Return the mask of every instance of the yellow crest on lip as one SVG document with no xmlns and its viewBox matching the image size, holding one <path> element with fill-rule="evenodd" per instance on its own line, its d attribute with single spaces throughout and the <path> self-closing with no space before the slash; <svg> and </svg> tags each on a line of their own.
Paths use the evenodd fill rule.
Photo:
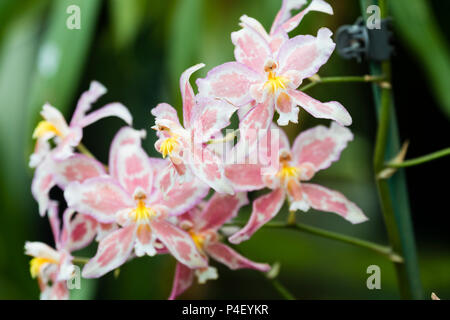
<svg viewBox="0 0 450 320">
<path fill-rule="evenodd" d="M 137 222 L 137 221 L 148 220 L 156 215 L 156 211 L 155 210 L 151 208 L 146 206 L 144 201 L 140 200 L 139 200 L 136 208 L 130 212 L 131 217 Z"/>
<path fill-rule="evenodd" d="M 39 122 L 34 131 L 32 137 L 35 138 L 39 138 L 43 136 L 45 134 L 49 132 L 51 132 L 58 136 L 60 136 L 62 135 L 60 131 L 51 123 L 47 121 L 44 120 Z"/>
<path fill-rule="evenodd" d="M 160 151 L 164 159 L 168 154 L 170 156 L 171 154 L 178 145 L 178 142 L 176 138 L 174 137 L 169 137 L 162 142 L 160 146 Z"/>
<path fill-rule="evenodd" d="M 264 86 L 269 88 L 272 93 L 276 92 L 280 89 L 286 89 L 289 81 L 290 80 L 285 77 L 280 76 L 276 76 L 274 72 L 270 71 L 268 75 L 268 79 L 266 82 Z"/>
<path fill-rule="evenodd" d="M 282 180 L 285 180 L 289 178 L 298 178 L 300 174 L 300 169 L 296 167 L 292 166 L 283 166 L 281 170 L 277 173 L 278 177 Z"/>
<path fill-rule="evenodd" d="M 203 235 L 190 231 L 189 233 L 191 237 L 192 238 L 194 243 L 199 250 L 201 250 L 203 249 L 203 245 L 205 240 L 205 237 Z"/>
<path fill-rule="evenodd" d="M 31 276 L 32 278 L 36 278 L 38 276 L 41 269 L 43 265 L 49 263 L 49 264 L 53 263 L 57 263 L 57 262 L 51 259 L 39 257 L 35 257 L 37 258 L 33 258 L 30 262 L 30 270 Z"/>
</svg>

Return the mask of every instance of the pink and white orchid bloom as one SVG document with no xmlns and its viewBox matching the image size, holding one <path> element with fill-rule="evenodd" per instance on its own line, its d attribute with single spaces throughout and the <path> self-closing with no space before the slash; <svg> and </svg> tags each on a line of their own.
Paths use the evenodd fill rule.
<svg viewBox="0 0 450 320">
<path fill-rule="evenodd" d="M 291 122 L 298 123 L 299 105 L 316 118 L 332 119 L 346 126 L 351 124 L 351 117 L 344 107 L 339 103 L 334 101 L 325 103 L 320 102 L 297 90 L 303 80 L 316 74 L 321 66 L 326 63 L 335 48 L 335 44 L 331 38 L 332 32 L 326 28 L 321 28 L 316 37 L 308 35 L 300 35 L 291 39 L 287 39 L 287 32 L 297 25 L 306 12 L 314 10 L 332 13 L 331 8 L 324 1 L 315 1 L 306 9 L 293 18 L 286 20 L 291 9 L 296 7 L 293 1 L 285 1 L 282 8 L 275 21 L 271 33 L 267 35 L 259 23 L 254 19 L 244 16 L 241 23 L 242 29 L 231 34 L 234 45 L 236 62 L 229 62 L 216 67 L 209 71 L 206 78 L 197 80 L 199 95 L 213 97 L 224 98 L 237 105 L 246 108 L 249 103 L 252 107 L 246 114 L 251 120 L 240 124 L 241 131 L 251 128 L 267 129 L 272 121 L 275 108 L 279 115 L 278 124 L 284 126 Z"/>
<path fill-rule="evenodd" d="M 180 262 L 192 268 L 205 267 L 207 262 L 198 252 L 194 243 L 189 234 L 167 221 L 166 216 L 180 214 L 196 205 L 206 194 L 209 188 L 195 179 L 188 184 L 176 184 L 165 197 L 157 187 L 158 174 L 169 163 L 160 159 L 149 158 L 141 146 L 142 132 L 137 131 L 130 128 L 123 128 L 116 136 L 111 146 L 109 164 L 110 175 L 86 180 L 82 183 L 76 182 L 70 184 L 65 190 L 65 198 L 70 208 L 88 214 L 101 223 L 116 223 L 122 227 L 111 232 L 100 241 L 97 253 L 84 267 L 82 275 L 87 278 L 99 277 L 123 264 L 130 256 L 133 249 L 136 256 L 155 255 L 158 249 L 166 249 Z"/>
<path fill-rule="evenodd" d="M 236 190 L 253 190 L 260 189 L 264 186 L 271 188 L 271 192 L 256 199 L 253 203 L 253 208 L 251 216 L 245 227 L 230 237 L 230 242 L 237 244 L 250 238 L 253 233 L 270 220 L 278 213 L 287 197 L 289 204 L 289 210 L 294 211 L 298 210 L 307 211 L 312 208 L 317 210 L 336 213 L 351 223 L 355 224 L 365 222 L 367 218 L 359 207 L 340 193 L 316 184 L 300 182 L 308 181 L 320 170 L 328 168 L 333 162 L 338 160 L 342 151 L 353 138 L 352 131 L 333 122 L 329 128 L 318 126 L 301 133 L 296 139 L 291 150 L 289 148 L 289 142 L 284 132 L 280 129 L 279 158 L 279 167 L 273 170 L 261 171 L 261 167 L 256 165 L 248 165 L 249 169 L 246 176 L 251 178 L 244 180 L 237 174 L 239 167 L 235 168 L 232 164 L 227 170 L 227 176 L 234 184 Z"/>
<path fill-rule="evenodd" d="M 172 164 L 170 168 L 170 181 L 175 181 L 176 176 L 182 177 L 182 182 L 189 181 L 194 175 L 217 192 L 230 194 L 234 193 L 230 183 L 225 177 L 222 160 L 205 144 L 222 129 L 229 125 L 230 118 L 237 108 L 222 99 L 218 99 L 206 97 L 196 99 L 192 87 L 189 82 L 191 74 L 204 66 L 204 64 L 198 64 L 186 70 L 181 76 L 180 82 L 183 104 L 183 127 L 179 122 L 176 110 L 168 104 L 162 103 L 157 106 L 151 112 L 156 117 L 154 129 L 158 131 L 159 139 L 154 146 L 164 157 L 168 156 Z"/>
<path fill-rule="evenodd" d="M 74 211 L 67 209 L 63 215 L 63 222 L 62 233 L 58 213 L 58 206 L 56 202 L 51 202 L 49 210 L 49 219 L 54 238 L 56 249 L 52 248 L 46 244 L 41 242 L 26 242 L 25 247 L 25 254 L 32 256 L 33 258 L 30 262 L 30 271 L 33 278 L 37 278 L 41 293 L 41 299 L 46 300 L 60 300 L 69 298 L 69 292 L 67 286 L 67 281 L 71 279 L 75 270 L 72 260 L 71 252 L 84 248 L 91 243 L 96 234 L 97 222 L 93 219 L 85 215 L 79 214 L 74 215 Z"/>
<path fill-rule="evenodd" d="M 265 272 L 270 270 L 270 266 L 266 264 L 252 262 L 221 242 L 218 231 L 225 223 L 237 215 L 240 208 L 248 203 L 245 193 L 239 193 L 233 196 L 215 193 L 210 200 L 178 217 L 179 226 L 189 233 L 201 254 L 206 257 L 208 256 L 234 270 L 244 268 L 253 269 Z M 217 279 L 218 276 L 216 268 L 209 266 L 197 269 L 192 269 L 180 263 L 177 263 L 172 291 L 169 299 L 174 299 L 190 287 L 196 275 L 199 283 L 204 283 L 210 279 Z"/>
<path fill-rule="evenodd" d="M 47 103 L 43 107 L 41 114 L 44 120 L 40 122 L 34 130 L 33 137 L 37 139 L 34 152 L 30 158 L 30 167 L 36 167 L 42 162 L 51 149 L 49 140 L 53 139 L 57 146 L 52 154 L 55 159 L 62 160 L 72 155 L 74 147 L 78 146 L 82 139 L 83 133 L 83 128 L 105 117 L 115 116 L 122 119 L 130 126 L 132 122 L 132 117 L 127 108 L 120 103 L 110 103 L 99 109 L 88 114 L 86 114 L 91 108 L 92 104 L 96 102 L 99 98 L 107 92 L 106 88 L 97 81 L 91 82 L 89 90 L 83 93 L 78 101 L 75 111 L 69 125 L 67 123 L 62 114 L 59 110 Z"/>
</svg>

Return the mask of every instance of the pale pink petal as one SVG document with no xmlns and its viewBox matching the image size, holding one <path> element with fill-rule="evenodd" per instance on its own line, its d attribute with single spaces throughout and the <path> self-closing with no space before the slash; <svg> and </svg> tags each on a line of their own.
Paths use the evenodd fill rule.
<svg viewBox="0 0 450 320">
<path fill-rule="evenodd" d="M 118 131 L 113 140 L 110 147 L 109 156 L 109 171 L 112 177 L 118 177 L 117 164 L 117 158 L 119 154 L 119 150 L 126 145 L 130 145 L 141 146 L 141 141 L 146 135 L 146 130 L 136 130 L 130 127 L 123 127 Z"/>
<path fill-rule="evenodd" d="M 284 191 L 280 188 L 278 188 L 265 195 L 258 198 L 253 202 L 253 209 L 250 218 L 245 227 L 230 237 L 229 240 L 232 243 L 237 244 L 249 239 L 255 232 L 267 222 L 271 220 L 278 213 L 282 206 L 285 200 L 285 195 Z"/>
<path fill-rule="evenodd" d="M 240 30 L 231 34 L 232 41 L 235 46 L 234 54 L 236 61 L 241 63 L 258 72 L 264 72 L 264 65 L 267 59 L 271 58 L 272 53 L 268 43 L 261 34 L 250 26 L 243 24 L 243 28 Z"/>
<path fill-rule="evenodd" d="M 326 28 L 319 29 L 317 37 L 315 37 L 308 35 L 299 35 L 285 42 L 280 49 L 278 55 L 278 60 L 281 74 L 290 70 L 294 70 L 300 73 L 302 79 L 308 78 L 317 73 L 320 67 L 327 62 L 335 47 L 335 44 L 331 38 L 332 32 Z"/>
<path fill-rule="evenodd" d="M 209 149 L 200 145 L 196 144 L 192 146 L 193 152 L 189 152 L 189 165 L 195 176 L 216 191 L 222 193 L 235 194 L 230 181 L 226 177 L 223 163 L 221 159 Z"/>
<path fill-rule="evenodd" d="M 48 194 L 51 188 L 56 185 L 54 174 L 52 170 L 54 162 L 49 154 L 43 161 L 35 170 L 34 175 L 31 186 L 32 195 L 38 203 L 39 207 L 39 212 L 40 216 L 44 216 L 47 211 L 49 203 L 49 198 Z"/>
<path fill-rule="evenodd" d="M 94 239 L 97 233 L 97 228 L 98 224 L 96 220 L 89 216 L 84 214 L 78 213 L 74 216 L 74 211 L 68 208 L 63 215 L 64 223 L 62 237 L 61 242 L 63 247 L 70 252 L 78 250 L 83 248 L 89 245 Z"/>
<path fill-rule="evenodd" d="M 205 230 L 217 230 L 225 223 L 236 216 L 242 206 L 248 204 L 246 193 L 242 192 L 233 196 L 215 193 L 208 201 L 203 209 L 196 219 L 195 229 L 199 231 Z"/>
<path fill-rule="evenodd" d="M 82 276 L 86 278 L 98 278 L 112 270 L 118 268 L 124 263 L 125 263 L 131 252 L 135 241 L 135 225 L 130 225 L 113 232 L 104 238 L 99 244 L 96 255 L 85 265 L 82 272 Z"/>
<path fill-rule="evenodd" d="M 108 177 L 102 177 L 98 178 L 91 178 L 82 183 L 74 182 L 68 185 L 64 193 L 64 195 L 69 207 L 77 211 L 91 216 L 98 221 L 104 223 L 111 223 L 115 221 L 115 215 L 119 210 L 127 208 L 134 207 L 134 202 L 130 195 L 113 179 Z"/>
<path fill-rule="evenodd" d="M 54 282 L 51 286 L 46 286 L 42 292 L 40 296 L 41 301 L 42 300 L 68 300 L 69 298 L 69 291 L 67 287 L 67 282 L 65 281 Z"/>
<path fill-rule="evenodd" d="M 299 181 L 291 179 L 287 184 L 287 194 L 289 202 L 289 210 L 291 211 L 295 211 L 300 210 L 305 212 L 309 210 L 310 209 L 310 205 L 306 194 L 304 193 Z"/>
<path fill-rule="evenodd" d="M 323 0 L 313 0 L 310 5 L 300 12 L 291 18 L 290 15 L 285 16 L 284 22 L 281 18 L 274 26 L 273 32 L 280 32 L 280 29 L 285 32 L 289 32 L 296 28 L 300 23 L 303 18 L 308 12 L 313 11 L 323 12 L 329 14 L 333 14 L 333 9 L 328 3 Z M 291 9 L 298 9 L 301 7 L 299 6 L 294 7 Z M 307 1 L 301 0 L 303 6 Z M 294 0 L 287 1 L 290 2 L 299 2 Z"/>
<path fill-rule="evenodd" d="M 97 110 L 92 112 L 80 120 L 77 125 L 83 128 L 99 120 L 104 118 L 113 116 L 121 119 L 129 125 L 133 124 L 132 123 L 132 116 L 127 108 L 123 104 L 119 103 L 110 103 L 101 108 Z"/>
<path fill-rule="evenodd" d="M 227 101 L 221 99 L 207 98 L 198 98 L 198 106 L 201 111 L 196 118 L 194 122 L 191 130 L 196 132 L 195 137 L 200 139 L 194 141 L 198 143 L 208 141 L 214 135 L 215 135 L 230 124 L 230 118 L 234 112 L 238 109 Z"/>
<path fill-rule="evenodd" d="M 194 119 L 194 114 L 196 105 L 195 96 L 194 92 L 191 85 L 189 81 L 190 76 L 196 71 L 206 66 L 202 63 L 193 66 L 189 68 L 183 72 L 180 78 L 180 88 L 182 97 L 183 105 L 183 124 L 186 129 L 191 127 Z"/>
<path fill-rule="evenodd" d="M 37 139 L 34 150 L 30 157 L 29 164 L 30 167 L 33 168 L 37 167 L 45 158 L 50 152 L 51 149 L 50 144 L 48 140 L 49 139 L 54 136 L 53 135 L 53 134 L 49 135 L 46 135 L 38 139 Z"/>
<path fill-rule="evenodd" d="M 177 215 L 181 214 L 185 212 L 194 206 L 198 203 L 208 194 L 209 188 L 206 184 L 198 179 L 195 178 L 188 182 L 181 183 L 177 180 L 173 185 L 164 195 L 162 191 L 158 203 L 167 207 L 170 209 L 169 214 L 172 215 Z"/>
<path fill-rule="evenodd" d="M 295 139 L 292 150 L 293 162 L 300 167 L 306 164 L 312 165 L 314 172 L 327 168 L 334 162 L 338 160 L 342 151 L 347 145 L 349 141 L 353 140 L 353 135 L 349 129 L 341 126 L 333 122 L 329 128 L 322 126 L 317 126 L 303 132 Z"/>
<path fill-rule="evenodd" d="M 79 124 L 85 116 L 86 112 L 90 110 L 92 106 L 92 104 L 96 102 L 99 98 L 107 92 L 107 89 L 100 83 L 96 81 L 92 81 L 90 84 L 89 90 L 83 93 L 78 101 L 77 105 L 70 123 L 70 126 L 79 126 Z"/>
<path fill-rule="evenodd" d="M 249 103 L 252 99 L 249 93 L 249 90 L 252 84 L 259 82 L 264 81 L 264 74 L 259 73 L 238 62 L 228 62 L 212 69 L 208 73 L 206 78 L 197 80 L 196 82 L 199 90 L 199 94 L 204 97 L 221 98 L 227 99 L 232 103 L 239 106 Z"/>
<path fill-rule="evenodd" d="M 189 234 L 169 222 L 162 219 L 155 219 L 151 221 L 151 227 L 157 236 L 157 237 L 177 260 L 190 268 L 201 268 L 207 266 L 207 262 L 204 256 L 203 256 L 198 252 L 197 248 Z"/>
<path fill-rule="evenodd" d="M 233 270 L 245 268 L 250 269 L 254 269 L 259 271 L 266 272 L 270 270 L 270 265 L 261 263 L 257 263 L 250 260 L 244 257 L 226 245 L 219 242 L 213 242 L 207 244 L 205 249 L 209 256 Z"/>
<path fill-rule="evenodd" d="M 192 285 L 194 277 L 194 270 L 191 269 L 180 263 L 177 263 L 176 265 L 174 281 L 173 283 L 172 290 L 170 295 L 169 300 L 173 300 L 175 299 L 185 291 Z"/>
<path fill-rule="evenodd" d="M 334 101 L 323 103 L 319 101 L 312 98 L 306 94 L 300 91 L 296 90 L 288 90 L 289 95 L 297 105 L 299 105 L 314 117 L 319 118 L 329 119 L 337 121 L 340 125 L 348 126 L 352 123 L 352 119 L 350 115 L 346 109 L 339 103 Z"/>
<path fill-rule="evenodd" d="M 146 153 L 140 146 L 132 145 L 127 145 L 120 148 L 116 156 L 116 177 L 120 184 L 129 194 L 133 194 L 136 188 L 140 187 L 148 194 L 152 192 L 153 172 L 150 162 Z"/>
<path fill-rule="evenodd" d="M 270 38 L 265 29 L 260 22 L 253 18 L 246 15 L 244 15 L 240 17 L 240 25 L 243 26 L 247 26 L 252 28 L 260 34 L 266 41 L 270 41 Z"/>
<path fill-rule="evenodd" d="M 70 183 L 75 181 L 82 182 L 90 178 L 97 177 L 101 176 L 106 174 L 105 168 L 101 163 L 94 159 L 90 157 L 80 154 L 76 154 L 64 160 L 60 161 L 55 161 L 52 169 L 55 174 L 55 178 L 56 182 L 59 186 L 63 188 Z"/>
<path fill-rule="evenodd" d="M 179 124 L 179 121 L 177 111 L 170 105 L 166 103 L 161 103 L 151 110 L 151 114 L 154 116 L 158 119 L 164 119 L 172 121 Z"/>
<path fill-rule="evenodd" d="M 291 16 L 291 11 L 295 9 L 299 9 L 304 6 L 307 2 L 307 0 L 283 0 L 282 5 L 275 18 L 271 27 L 270 35 L 271 33 L 271 35 L 275 33 L 284 22 L 288 20 Z"/>
<path fill-rule="evenodd" d="M 58 202 L 54 201 L 50 201 L 48 209 L 48 216 L 51 228 L 55 243 L 55 247 L 59 249 L 60 237 L 60 231 L 61 225 L 59 217 L 59 209 Z"/>
<path fill-rule="evenodd" d="M 61 112 L 50 104 L 46 103 L 43 107 L 41 114 L 44 119 L 52 124 L 63 136 L 67 134 L 69 130 L 69 128 L 65 119 Z"/>
<path fill-rule="evenodd" d="M 367 221 L 368 219 L 357 205 L 347 199 L 344 195 L 340 193 L 315 184 L 305 184 L 302 185 L 302 190 L 306 194 L 311 207 L 317 210 L 336 213 L 353 224 L 361 223 Z"/>
<path fill-rule="evenodd" d="M 262 178 L 261 171 L 263 166 L 256 164 L 230 164 L 225 167 L 225 175 L 231 182 L 235 191 L 250 191 L 262 189 L 266 186 Z"/>
<path fill-rule="evenodd" d="M 56 142 L 57 146 L 52 152 L 52 156 L 57 160 L 62 160 L 66 159 L 74 154 L 74 148 L 79 145 L 82 139 L 82 134 L 83 136 L 82 129 L 79 127 L 70 128 L 70 129 L 64 137 L 60 138 L 61 137 L 56 137 Z"/>
</svg>

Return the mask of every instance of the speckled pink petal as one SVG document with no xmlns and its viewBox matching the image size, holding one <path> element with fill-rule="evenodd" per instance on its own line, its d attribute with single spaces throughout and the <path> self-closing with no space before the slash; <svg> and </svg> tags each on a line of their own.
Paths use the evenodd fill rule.
<svg viewBox="0 0 450 320">
<path fill-rule="evenodd" d="M 300 106 L 313 116 L 319 118 L 330 119 L 336 121 L 340 124 L 344 126 L 348 126 L 352 124 L 352 119 L 350 115 L 346 109 L 339 103 L 334 101 L 323 103 L 319 101 L 314 99 L 306 94 L 300 91 L 296 90 L 287 90 L 290 96 L 296 104 Z"/>
<path fill-rule="evenodd" d="M 82 182 L 90 178 L 97 177 L 101 176 L 106 174 L 105 168 L 101 163 L 94 159 L 90 157 L 80 154 L 76 154 L 64 160 L 54 162 L 53 170 L 55 174 L 55 180 L 58 185 L 63 188 L 70 183 L 75 181 Z"/>
<path fill-rule="evenodd" d="M 70 252 L 78 250 L 83 248 L 89 245 L 94 239 L 97 233 L 97 228 L 98 224 L 96 220 L 89 216 L 84 214 L 78 213 L 74 216 L 74 212 L 70 209 L 67 209 L 63 215 L 64 222 L 61 243 L 64 248 Z"/>
<path fill-rule="evenodd" d="M 69 207 L 77 211 L 90 215 L 98 221 L 104 223 L 110 223 L 115 222 L 115 214 L 120 210 L 127 208 L 134 207 L 135 203 L 131 197 L 114 179 L 107 177 L 102 177 L 98 178 L 91 178 L 82 183 L 74 182 L 68 185 L 64 193 L 64 195 Z"/>
<path fill-rule="evenodd" d="M 85 116 L 86 112 L 90 110 L 92 106 L 92 104 L 96 102 L 99 98 L 107 92 L 107 89 L 100 83 L 96 81 L 92 81 L 88 90 L 83 93 L 78 101 L 77 105 L 70 123 L 71 126 L 78 126 L 79 124 Z"/>
<path fill-rule="evenodd" d="M 241 192 L 233 196 L 215 193 L 208 201 L 203 209 L 196 219 L 195 229 L 200 231 L 213 230 L 217 230 L 225 223 L 237 215 L 241 207 L 249 203 L 245 192 Z"/>
<path fill-rule="evenodd" d="M 367 221 L 368 219 L 357 205 L 347 199 L 344 195 L 340 193 L 315 184 L 303 183 L 302 188 L 303 192 L 306 194 L 311 207 L 317 210 L 336 213 L 353 224 L 361 223 Z"/>
<path fill-rule="evenodd" d="M 180 78 L 180 88 L 182 97 L 183 113 L 183 124 L 186 129 L 191 127 L 194 116 L 196 106 L 195 95 L 191 85 L 189 81 L 190 76 L 196 71 L 206 66 L 202 63 L 193 66 L 189 68 L 183 72 Z"/>
<path fill-rule="evenodd" d="M 302 79 L 308 78 L 317 73 L 320 67 L 327 62 L 335 47 L 335 44 L 331 38 L 332 32 L 326 28 L 319 29 L 317 37 L 309 35 L 299 35 L 285 42 L 280 49 L 278 55 L 278 60 L 281 74 L 290 70 L 294 70 L 300 73 Z"/>
<path fill-rule="evenodd" d="M 181 263 L 190 268 L 201 268 L 207 266 L 207 262 L 204 256 L 199 253 L 190 235 L 181 229 L 167 221 L 162 219 L 155 219 L 151 221 L 151 227 L 157 237 L 165 246 L 174 257 Z"/>
<path fill-rule="evenodd" d="M 31 186 L 32 195 L 38 203 L 39 207 L 39 212 L 40 216 L 44 216 L 47 211 L 49 203 L 49 198 L 48 194 L 50 190 L 56 183 L 55 178 L 54 180 L 53 165 L 54 161 L 52 160 L 51 155 L 48 155 L 35 170 Z"/>
<path fill-rule="evenodd" d="M 199 93 L 202 97 L 221 98 L 227 99 L 232 103 L 238 106 L 244 105 L 250 102 L 252 98 L 249 93 L 250 86 L 255 83 L 264 81 L 264 74 L 259 73 L 240 63 L 236 62 L 229 62 L 216 67 L 209 71 L 206 78 L 201 79 L 197 79 L 196 83 L 199 89 Z"/>
<path fill-rule="evenodd" d="M 169 300 L 173 300 L 175 299 L 184 292 L 192 285 L 194 278 L 194 270 L 191 269 L 180 263 L 176 263 L 175 275 L 171 293 L 169 297 Z"/>
<path fill-rule="evenodd" d="M 121 119 L 129 125 L 133 124 L 132 123 L 132 116 L 128 109 L 124 105 L 120 103 L 110 103 L 99 109 L 90 113 L 81 119 L 77 125 L 83 128 L 99 120 L 104 118 L 113 116 Z"/>
<path fill-rule="evenodd" d="M 225 265 L 229 268 L 233 270 L 245 268 L 258 270 L 264 272 L 270 271 L 270 265 L 261 263 L 257 263 L 250 260 L 244 257 L 226 245 L 219 242 L 211 242 L 213 243 L 208 243 L 205 249 L 206 251 L 212 258 Z"/>
<path fill-rule="evenodd" d="M 290 98 L 289 94 L 284 91 L 282 91 L 277 94 L 275 101 L 275 106 L 279 116 L 277 120 L 278 125 L 283 126 L 287 125 L 290 122 L 294 123 L 298 123 L 298 116 L 299 110 L 294 101 Z"/>
<path fill-rule="evenodd" d="M 234 54 L 236 61 L 241 63 L 258 72 L 264 72 L 264 65 L 267 59 L 271 58 L 272 54 L 269 44 L 260 33 L 250 26 L 244 24 L 242 29 L 231 34 L 232 41 L 235 46 Z"/>
<path fill-rule="evenodd" d="M 322 126 L 318 126 L 302 132 L 295 140 L 293 145 L 292 152 L 293 162 L 300 167 L 306 164 L 312 165 L 314 172 L 327 168 L 334 162 L 338 160 L 342 151 L 347 145 L 349 141 L 353 140 L 353 135 L 349 129 L 341 126 L 333 122 L 329 128 Z"/>
<path fill-rule="evenodd" d="M 262 166 L 257 164 L 230 164 L 225 167 L 225 173 L 226 177 L 230 180 L 236 192 L 241 191 L 250 191 L 262 189 L 266 186 L 262 179 L 261 172 Z"/>
<path fill-rule="evenodd" d="M 133 248 L 135 240 L 135 230 L 136 226 L 133 224 L 126 227 L 118 229 L 107 236 L 99 243 L 98 249 L 96 255 L 83 267 L 82 276 L 86 278 L 98 278 L 112 270 L 118 268 L 124 263 L 125 263 Z"/>
<path fill-rule="evenodd" d="M 278 188 L 265 195 L 258 198 L 253 202 L 253 208 L 251 216 L 245 227 L 230 237 L 229 240 L 232 243 L 237 244 L 249 239 L 255 232 L 267 222 L 271 220 L 278 213 L 282 206 L 285 200 L 285 192 L 280 188 Z"/>
</svg>

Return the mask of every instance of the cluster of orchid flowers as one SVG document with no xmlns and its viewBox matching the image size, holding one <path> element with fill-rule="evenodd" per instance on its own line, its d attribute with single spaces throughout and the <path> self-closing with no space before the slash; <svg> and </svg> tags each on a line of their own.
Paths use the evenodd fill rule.
<svg viewBox="0 0 450 320">
<path fill-rule="evenodd" d="M 197 80 L 199 92 L 195 94 L 189 80 L 193 73 L 205 65 L 199 64 L 187 69 L 180 78 L 183 108 L 183 125 L 179 121 L 176 109 L 163 102 L 150 111 L 156 118 L 154 127 L 159 137 L 154 146 L 164 159 L 149 157 L 140 144 L 147 132 L 132 129 L 132 117 L 126 107 L 119 103 L 112 103 L 90 113 L 91 107 L 107 90 L 95 80 L 80 98 L 69 125 L 58 110 L 46 103 L 41 113 L 44 119 L 37 126 L 32 137 L 37 139 L 35 150 L 30 159 L 30 166 L 36 167 L 31 190 L 39 205 L 39 215 L 48 217 L 54 237 L 55 249 L 41 242 L 26 242 L 25 253 L 31 256 L 31 274 L 38 279 L 42 299 L 66 299 L 70 296 L 66 283 L 74 273 L 73 252 L 87 246 L 94 241 L 98 242 L 97 254 L 83 266 L 82 277 L 97 279 L 132 259 L 146 255 L 171 254 L 177 261 L 171 299 L 175 298 L 189 288 L 196 275 L 199 283 L 218 278 L 217 269 L 210 265 L 209 257 L 232 269 L 249 268 L 265 272 L 270 270 L 269 264 L 252 262 L 223 243 L 222 227 L 236 217 L 241 207 L 248 204 L 247 192 L 269 188 L 270 192 L 253 201 L 251 217 L 244 227 L 230 236 L 228 241 L 234 244 L 247 240 L 262 226 L 277 215 L 286 199 L 291 211 L 313 209 L 336 213 L 353 224 L 368 220 L 360 209 L 340 193 L 315 184 L 302 182 L 311 180 L 315 173 L 330 166 L 354 137 L 348 127 L 352 118 L 339 102 L 322 103 L 297 90 L 303 79 L 313 76 L 328 59 L 335 47 L 329 29 L 321 28 L 316 36 L 304 35 L 289 38 L 288 33 L 298 25 L 308 11 L 318 11 L 332 14 L 332 8 L 324 0 L 315 0 L 294 16 L 290 12 L 304 7 L 306 0 L 284 0 L 268 34 L 257 20 L 245 15 L 241 17 L 240 30 L 231 34 L 236 61 L 223 64 L 210 70 L 205 78 Z M 108 166 L 102 164 L 89 154 L 75 152 L 82 139 L 83 128 L 107 116 L 119 117 L 128 125 L 119 130 L 111 143 Z M 316 117 L 334 120 L 330 127 L 318 126 L 300 133 L 290 148 L 287 136 L 273 121 L 275 109 L 279 115 L 277 122 L 280 127 L 298 121 L 299 106 Z M 230 125 L 230 118 L 237 111 L 239 118 L 239 138 L 236 143 L 221 131 Z M 49 190 L 55 186 L 63 190 L 67 209 L 60 215 L 58 202 L 49 198 Z M 256 153 L 257 161 L 251 159 Z M 208 197 L 211 189 L 215 192 Z"/>
</svg>

